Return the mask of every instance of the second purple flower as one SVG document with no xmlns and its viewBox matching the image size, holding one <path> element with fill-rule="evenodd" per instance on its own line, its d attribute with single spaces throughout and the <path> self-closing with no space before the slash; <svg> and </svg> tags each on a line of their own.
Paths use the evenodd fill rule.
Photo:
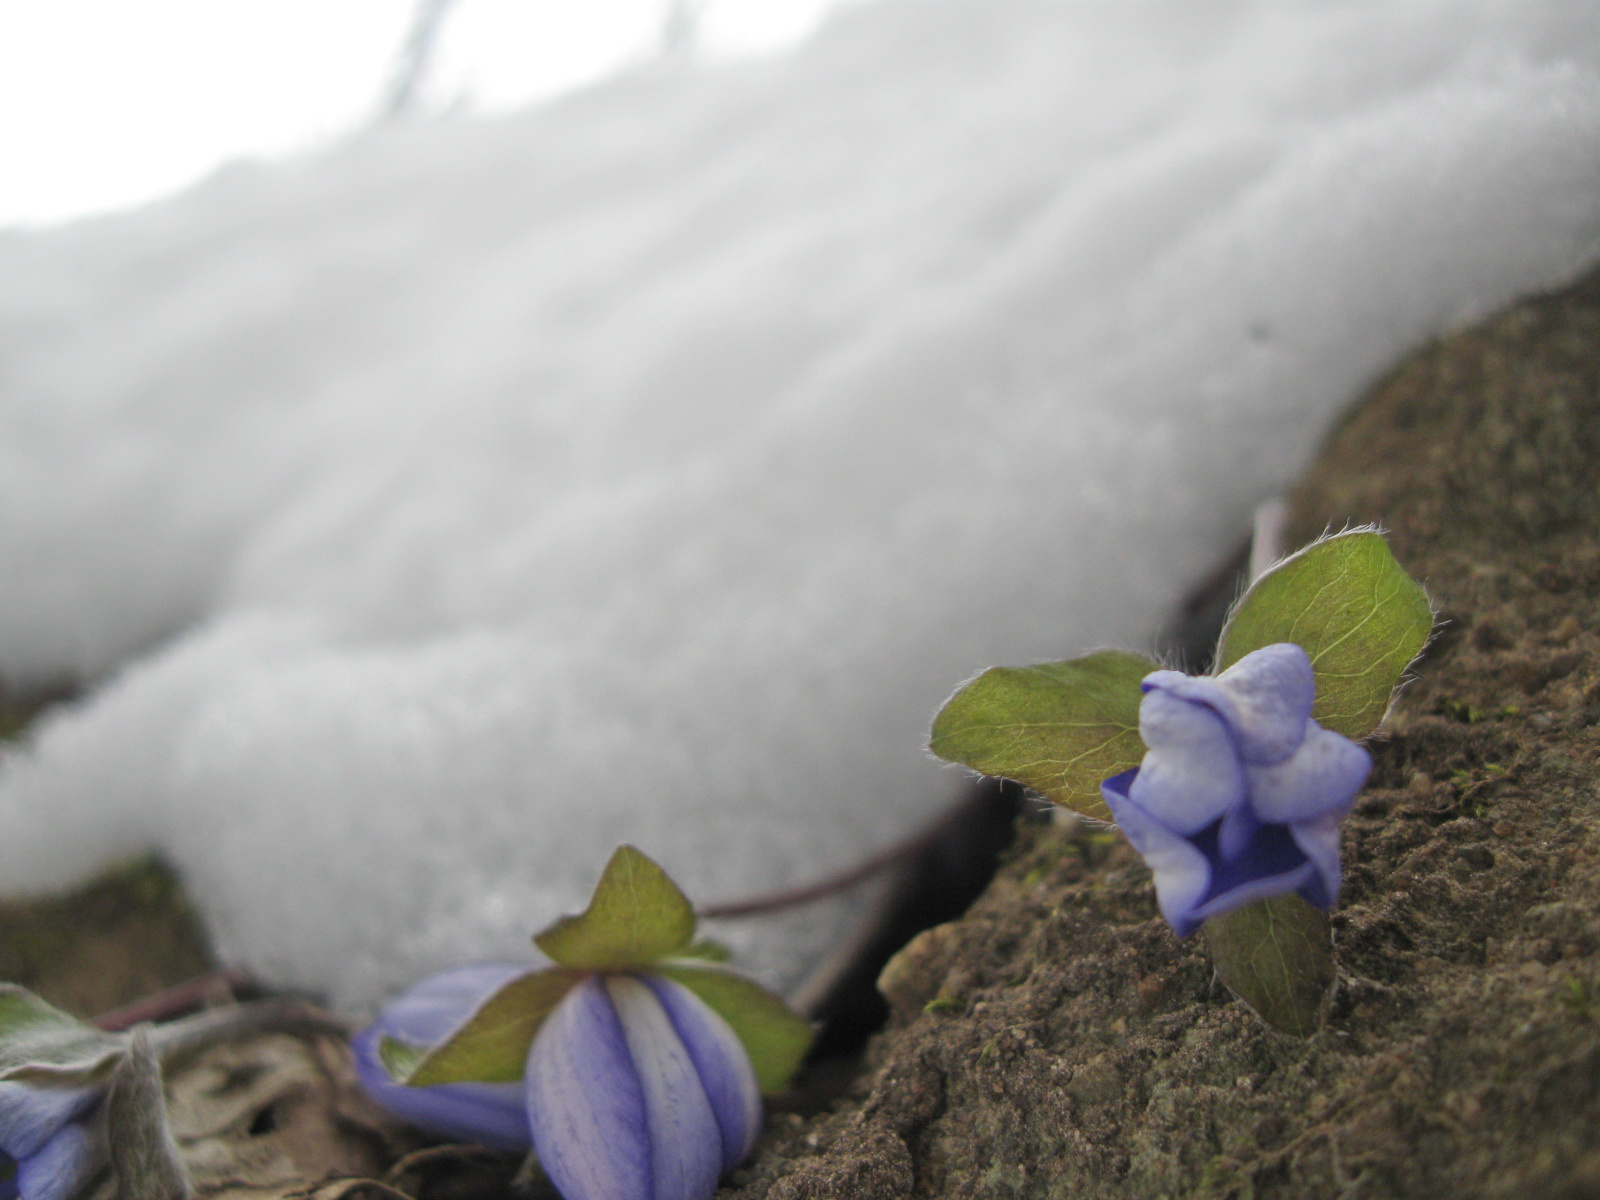
<svg viewBox="0 0 1600 1200">
<path fill-rule="evenodd" d="M 713 1193 L 718 1178 L 746 1157 L 761 1129 L 761 1102 L 754 1073 L 744 1049 L 728 1024 L 686 988 L 658 975 L 608 974 L 591 976 L 571 991 L 544 1023 L 529 1052 L 526 1077 L 527 1109 L 539 1162 L 567 1200 L 698 1200 Z"/>
<path fill-rule="evenodd" d="M 586 911 L 557 921 L 534 938 L 554 965 L 530 969 L 498 963 L 461 967 L 425 980 L 387 1005 L 376 1024 L 354 1039 L 357 1068 L 370 1095 L 393 1111 L 436 1133 L 520 1151 L 532 1145 L 542 1168 L 566 1200 L 708 1200 L 721 1176 L 749 1154 L 762 1128 L 762 1094 L 784 1087 L 810 1042 L 809 1026 L 760 985 L 698 956 L 693 908 L 658 865 L 626 845 L 609 862 Z"/>
</svg>

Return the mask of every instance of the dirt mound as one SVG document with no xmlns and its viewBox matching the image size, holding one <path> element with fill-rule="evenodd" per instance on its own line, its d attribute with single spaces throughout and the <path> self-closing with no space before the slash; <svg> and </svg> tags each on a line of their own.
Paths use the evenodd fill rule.
<svg viewBox="0 0 1600 1200">
<path fill-rule="evenodd" d="M 1218 986 L 1196 943 L 1179 943 L 1157 916 L 1146 870 L 1113 833 L 1061 826 L 1026 833 L 994 884 L 964 919 L 923 934 L 890 968 L 894 1021 L 872 1050 L 873 1069 L 838 1111 L 809 1121 L 785 1117 L 728 1196 L 759 1200 L 1021 1197 L 1541 1197 L 1600 1197 L 1600 605 L 1600 274 L 1557 294 L 1537 298 L 1416 354 L 1356 407 L 1292 497 L 1292 546 L 1330 527 L 1375 520 L 1388 528 L 1398 559 L 1428 587 L 1446 622 L 1375 748 L 1376 771 L 1346 828 L 1346 891 L 1334 922 L 1340 976 L 1326 1029 L 1303 1043 L 1272 1032 Z"/>
</svg>

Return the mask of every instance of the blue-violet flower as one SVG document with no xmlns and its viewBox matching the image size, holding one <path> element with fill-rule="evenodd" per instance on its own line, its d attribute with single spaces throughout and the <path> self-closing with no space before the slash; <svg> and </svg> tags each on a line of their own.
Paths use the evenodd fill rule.
<svg viewBox="0 0 1600 1200">
<path fill-rule="evenodd" d="M 353 1039 L 358 1074 L 371 1095 L 390 1110 L 433 1132 L 515 1151 L 534 1146 L 541 1165 L 566 1200 L 704 1200 L 713 1194 L 718 1178 L 748 1155 L 761 1129 L 762 1110 L 757 1080 L 744 1046 L 727 1022 L 682 984 L 647 971 L 589 973 L 573 986 L 544 1020 L 529 1049 L 523 1084 L 462 1083 L 415 1087 L 395 1083 L 378 1055 L 383 1036 L 423 1045 L 440 1042 L 473 1013 L 484 999 L 527 967 L 483 964 L 449 971 L 426 980 L 387 1005 L 376 1024 Z"/>
<path fill-rule="evenodd" d="M 67 1200 L 85 1180 L 96 1158 L 94 1139 L 83 1121 L 100 1099 L 100 1089 L 51 1087 L 8 1080 L 0 1082 L 0 1162 L 14 1169 L 8 1178 L 0 1181 L 0 1200 Z"/>
<path fill-rule="evenodd" d="M 1172 670 L 1155 671 L 1143 679 L 1139 729 L 1148 751 L 1139 767 L 1103 781 L 1101 790 L 1115 820 L 1153 871 L 1160 911 L 1180 936 L 1188 936 L 1208 918 L 1272 896 L 1296 893 L 1323 910 L 1335 905 L 1340 885 L 1339 826 L 1371 769 L 1371 757 L 1361 746 L 1310 719 L 1316 683 L 1310 661 L 1301 646 L 1279 642 L 1246 655 L 1217 677 L 1192 677 Z"/>
<path fill-rule="evenodd" d="M 647 972 L 593 974 L 571 990 L 543 1024 L 529 1052 L 526 1079 L 529 1119 L 539 1160 L 566 1200 L 704 1200 L 713 1194 L 718 1178 L 748 1155 L 761 1128 L 761 1098 L 747 1053 L 728 1023 L 683 985 Z"/>
</svg>

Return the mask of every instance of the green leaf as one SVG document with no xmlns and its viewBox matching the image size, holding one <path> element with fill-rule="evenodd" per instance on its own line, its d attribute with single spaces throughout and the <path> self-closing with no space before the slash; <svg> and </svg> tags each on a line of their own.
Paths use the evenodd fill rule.
<svg viewBox="0 0 1600 1200">
<path fill-rule="evenodd" d="M 421 1049 L 387 1037 L 379 1045 L 380 1058 L 398 1082 L 414 1086 L 461 1082 L 512 1083 L 522 1078 L 530 1045 L 546 1017 L 584 976 L 582 972 L 557 967 L 534 971 L 510 980 L 484 1000 L 456 1030 L 431 1049 Z"/>
<path fill-rule="evenodd" d="M 1220 979 L 1270 1026 L 1296 1037 L 1309 1037 L 1320 1023 L 1323 1000 L 1335 978 L 1329 918 L 1298 895 L 1290 894 L 1256 902 L 1205 921 L 1202 930 Z"/>
<path fill-rule="evenodd" d="M 647 967 L 660 959 L 681 951 L 693 938 L 696 917 L 686 897 L 657 864 L 632 846 L 620 845 L 608 863 L 585 912 L 561 918 L 534 938 L 536 945 L 556 963 L 582 970 L 618 970 Z"/>
<path fill-rule="evenodd" d="M 704 937 L 700 937 L 675 953 L 675 957 L 696 959 L 716 963 L 727 962 L 731 957 L 732 952 L 726 945 L 714 939 Z"/>
<path fill-rule="evenodd" d="M 676 961 L 659 964 L 653 971 L 689 989 L 727 1022 L 743 1044 L 751 1061 L 761 1093 L 769 1095 L 784 1089 L 813 1040 L 811 1027 L 778 997 L 754 981 L 725 968 L 701 963 Z"/>
<path fill-rule="evenodd" d="M 1359 529 L 1316 542 L 1260 576 L 1237 605 L 1222 634 L 1216 669 L 1220 672 L 1251 651 L 1283 641 L 1304 647 L 1314 667 L 1317 687 L 1313 717 L 1324 726 L 1354 739 L 1366 736 L 1379 727 L 1401 675 L 1425 645 L 1433 625 L 1433 613 L 1425 591 L 1398 565 L 1381 534 Z"/>
<path fill-rule="evenodd" d="M 392 1078 L 398 1083 L 409 1083 L 417 1068 L 427 1055 L 428 1047 L 406 1043 L 386 1034 L 379 1039 L 377 1050 L 379 1059 Z"/>
<path fill-rule="evenodd" d="M 1092 818 L 1111 819 L 1098 787 L 1102 780 L 1139 765 L 1146 750 L 1137 730 L 1141 679 L 1159 665 L 1141 656 L 1118 651 L 1102 651 L 1068 661 L 1021 668 L 994 668 L 984 672 L 949 700 L 934 721 L 930 748 L 935 754 L 987 774 L 1006 777 L 1029 786 L 1055 802 Z"/>
<path fill-rule="evenodd" d="M 103 1081 L 125 1052 L 129 1035 L 107 1033 L 88 1025 L 50 1005 L 17 984 L 0 984 L 0 1080 L 15 1080 L 64 1085 Z"/>
</svg>

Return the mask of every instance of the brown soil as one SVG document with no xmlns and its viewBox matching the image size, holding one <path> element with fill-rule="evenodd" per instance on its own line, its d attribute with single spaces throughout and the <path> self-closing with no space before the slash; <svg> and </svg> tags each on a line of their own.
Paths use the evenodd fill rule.
<svg viewBox="0 0 1600 1200">
<path fill-rule="evenodd" d="M 99 1016 L 210 971 L 215 963 L 199 921 L 173 873 L 157 861 L 146 859 L 113 870 L 80 888 L 52 897 L 0 903 L 0 979 L 25 985 L 50 1002 L 84 1019 Z"/>
<path fill-rule="evenodd" d="M 1600 607 L 1600 274 L 1420 351 L 1373 391 L 1340 429 L 1293 496 L 1292 545 L 1348 523 L 1382 522 L 1402 563 L 1428 586 L 1445 622 L 1377 746 L 1375 774 L 1346 827 L 1346 893 L 1333 921 L 1340 972 L 1326 1028 L 1303 1042 L 1272 1032 L 1217 984 L 1197 942 L 1179 943 L 1156 915 L 1146 870 L 1113 833 L 1064 827 L 1027 831 L 996 881 L 964 919 L 922 934 L 885 973 L 895 1018 L 870 1051 L 872 1069 L 836 1112 L 808 1120 L 781 1116 L 727 1200 L 894 1200 L 901 1197 L 1377 1198 L 1600 1197 Z"/>
</svg>

